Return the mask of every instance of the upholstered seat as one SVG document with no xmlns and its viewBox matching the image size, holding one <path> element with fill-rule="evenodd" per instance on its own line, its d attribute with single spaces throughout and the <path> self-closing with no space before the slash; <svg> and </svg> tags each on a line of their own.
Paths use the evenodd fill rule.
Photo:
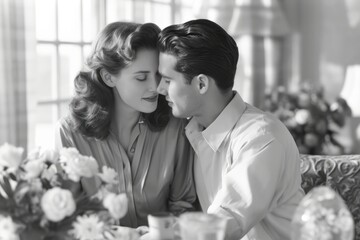
<svg viewBox="0 0 360 240">
<path fill-rule="evenodd" d="M 302 187 L 307 194 L 314 186 L 326 185 L 334 189 L 343 198 L 352 214 L 355 222 L 355 239 L 360 240 L 360 155 L 344 155 L 336 156 L 314 155 L 301 155 Z"/>
</svg>

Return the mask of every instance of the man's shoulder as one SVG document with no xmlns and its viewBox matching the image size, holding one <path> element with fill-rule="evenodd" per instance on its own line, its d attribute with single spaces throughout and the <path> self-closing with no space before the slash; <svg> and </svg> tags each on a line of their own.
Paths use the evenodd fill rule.
<svg viewBox="0 0 360 240">
<path fill-rule="evenodd" d="M 232 137 L 234 138 L 241 135 L 244 139 L 248 139 L 255 138 L 263 136 L 267 136 L 276 138 L 277 135 L 281 134 L 281 135 L 287 131 L 286 127 L 282 124 L 280 120 L 279 120 L 271 114 L 263 111 L 257 108 L 247 104 L 246 110 L 244 112 L 238 120 L 236 124 L 232 130 Z"/>
</svg>

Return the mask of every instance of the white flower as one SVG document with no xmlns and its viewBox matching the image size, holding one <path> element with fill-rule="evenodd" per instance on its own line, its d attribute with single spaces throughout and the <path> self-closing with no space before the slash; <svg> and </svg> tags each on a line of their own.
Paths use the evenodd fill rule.
<svg viewBox="0 0 360 240">
<path fill-rule="evenodd" d="M 104 223 L 100 221 L 99 220 L 98 216 L 94 215 L 90 215 L 88 216 L 84 215 L 86 216 L 82 216 L 77 217 L 77 219 L 75 223 L 73 223 L 73 228 L 72 233 L 76 239 L 83 240 L 100 240 L 104 239 L 103 234 L 104 227 Z"/>
<path fill-rule="evenodd" d="M 83 156 L 74 148 L 62 148 L 60 154 L 60 163 L 61 161 L 63 167 L 69 178 L 70 179 L 76 182 L 80 181 L 80 177 L 92 177 L 98 173 L 98 164 L 94 158 L 92 157 Z"/>
<path fill-rule="evenodd" d="M 44 169 L 41 175 L 41 178 L 48 180 L 50 182 L 55 182 L 57 181 L 57 177 L 56 172 L 57 174 L 57 169 L 55 165 L 52 164 L 50 167 Z"/>
<path fill-rule="evenodd" d="M 120 219 L 121 218 L 126 214 L 128 206 L 128 200 L 126 194 L 122 193 L 122 194 L 117 195 L 113 193 L 110 193 L 106 195 L 103 201 L 103 203 L 104 207 L 108 210 L 112 217 L 116 219 Z"/>
<path fill-rule="evenodd" d="M 44 162 L 49 161 L 47 162 L 55 163 L 58 161 L 59 157 L 60 156 L 58 151 L 54 149 L 46 149 L 39 147 L 38 147 L 29 153 L 27 158 L 30 160 L 34 160 L 35 159 L 40 160 L 40 159 L 44 161 Z"/>
<path fill-rule="evenodd" d="M 0 174 L 3 170 L 3 168 L 7 167 L 9 172 L 13 172 L 17 170 L 22 160 L 22 156 L 24 149 L 20 147 L 16 147 L 7 143 L 4 143 L 0 148 Z"/>
<path fill-rule="evenodd" d="M 67 216 L 69 216 L 74 213 L 76 206 L 72 194 L 69 190 L 58 188 L 60 187 L 55 187 L 45 192 L 41 200 L 41 206 L 44 212 L 46 217 L 51 221 L 55 222 L 59 222 Z"/>
<path fill-rule="evenodd" d="M 306 124 L 309 120 L 310 116 L 310 112 L 308 110 L 304 109 L 298 109 L 300 110 L 296 111 L 295 116 L 295 120 L 298 124 L 302 125 Z"/>
<path fill-rule="evenodd" d="M 17 228 L 17 224 L 14 223 L 11 217 L 5 217 L 0 215 L 0 240 L 19 240 L 19 238 L 17 234 L 16 235 Z"/>
<path fill-rule="evenodd" d="M 103 166 L 102 169 L 102 173 L 98 173 L 98 175 L 105 183 L 112 184 L 116 184 L 118 182 L 117 177 L 118 176 L 115 170 L 106 166 Z"/>
<path fill-rule="evenodd" d="M 45 160 L 50 162 L 53 163 L 57 163 L 57 162 L 59 159 L 60 155 L 58 151 L 54 149 L 47 149 L 43 151 L 42 154 L 44 156 Z"/>
<path fill-rule="evenodd" d="M 26 162 L 23 166 L 25 172 L 23 175 L 23 179 L 28 180 L 36 178 L 40 176 L 40 175 L 46 167 L 46 166 L 43 160 L 41 159 L 36 159 L 34 160 L 30 160 Z"/>
</svg>

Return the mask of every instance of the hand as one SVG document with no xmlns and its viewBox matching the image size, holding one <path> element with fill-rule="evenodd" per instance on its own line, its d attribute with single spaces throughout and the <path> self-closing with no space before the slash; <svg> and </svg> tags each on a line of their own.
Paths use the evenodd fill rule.
<svg viewBox="0 0 360 240">
<path fill-rule="evenodd" d="M 140 236 L 140 240 L 151 240 L 150 235 L 150 233 L 145 233 L 145 234 Z"/>
<path fill-rule="evenodd" d="M 149 227 L 147 226 L 138 226 L 140 227 L 136 228 L 136 230 L 141 236 L 148 233 L 149 231 Z"/>
</svg>

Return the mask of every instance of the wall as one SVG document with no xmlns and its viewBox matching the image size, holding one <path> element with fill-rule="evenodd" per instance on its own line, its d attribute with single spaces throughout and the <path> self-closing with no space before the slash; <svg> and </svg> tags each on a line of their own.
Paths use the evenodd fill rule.
<svg viewBox="0 0 360 240">
<path fill-rule="evenodd" d="M 285 60 L 283 64 L 287 66 L 289 85 L 297 87 L 301 81 L 308 81 L 315 85 L 321 85 L 325 91 L 325 98 L 330 102 L 340 95 L 344 82 L 347 66 L 360 65 L 360 0 L 281 0 L 285 13 L 292 30 L 292 34 L 288 37 L 285 54 Z M 354 142 L 353 153 L 360 153 L 360 136 L 355 136 L 356 128 L 360 129 L 360 116 L 350 119 L 350 131 L 353 135 L 352 138 Z M 360 94 L 360 89 L 354 89 L 354 90 Z"/>
<path fill-rule="evenodd" d="M 355 15 L 360 15 L 360 0 L 346 0 L 342 1 L 336 0 L 283 0 L 284 11 L 291 26 L 293 35 L 291 37 L 290 44 L 286 52 L 292 56 L 288 61 L 295 61 L 298 57 L 299 65 L 298 72 L 294 71 L 295 77 L 314 83 L 315 85 L 322 84 L 325 89 L 326 98 L 331 101 L 338 96 L 342 87 L 347 66 L 356 64 L 360 64 L 360 24 Z M 298 44 L 299 57 L 294 52 L 294 48 L 293 44 Z M 297 43 L 295 38 L 299 38 Z M 351 16 L 355 16 L 350 20 Z"/>
</svg>

